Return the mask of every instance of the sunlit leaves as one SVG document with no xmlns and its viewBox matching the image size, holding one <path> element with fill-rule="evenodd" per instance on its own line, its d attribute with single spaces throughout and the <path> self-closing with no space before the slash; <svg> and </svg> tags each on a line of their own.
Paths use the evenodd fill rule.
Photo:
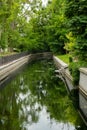
<svg viewBox="0 0 87 130">
<path fill-rule="evenodd" d="M 72 34 L 72 32 L 68 32 L 70 33 L 66 34 L 66 36 L 68 40 L 68 41 L 69 42 L 65 43 L 65 47 L 64 47 L 68 52 L 73 53 L 74 49 L 75 43 L 76 40 Z"/>
</svg>

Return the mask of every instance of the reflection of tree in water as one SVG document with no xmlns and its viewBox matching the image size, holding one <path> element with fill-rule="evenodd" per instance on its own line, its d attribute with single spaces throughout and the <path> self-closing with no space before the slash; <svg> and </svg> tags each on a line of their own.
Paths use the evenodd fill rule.
<svg viewBox="0 0 87 130">
<path fill-rule="evenodd" d="M 18 128 L 19 124 L 18 115 L 18 105 L 16 103 L 16 94 L 14 90 L 14 87 L 13 89 L 11 88 L 9 89 L 5 89 L 4 91 L 2 90 L 0 94 L 0 102 L 1 100 L 0 109 L 0 128 L 1 130 L 6 129 L 6 130 L 13 129 L 13 130 L 17 128 Z M 14 121 L 14 125 L 13 123 Z M 15 85 L 15 82 L 14 83 Z M 18 120 L 15 120 L 16 119 Z"/>
<path fill-rule="evenodd" d="M 77 130 L 81 128 L 82 130 L 82 128 L 85 130 L 85 128 L 83 127 L 84 124 L 83 123 L 81 119 L 80 120 L 77 112 L 73 106 L 72 102 L 67 95 L 67 93 L 65 89 L 65 87 L 63 83 L 60 79 L 56 78 L 55 77 L 54 73 L 53 75 L 54 69 L 48 66 L 48 67 L 44 68 L 46 69 L 45 74 L 44 73 L 40 73 L 40 76 L 38 76 L 38 70 L 37 73 L 33 73 L 32 75 L 33 76 L 28 78 L 32 78 L 31 81 L 32 81 L 34 76 L 35 77 L 37 78 L 34 78 L 38 80 L 34 80 L 34 84 L 30 87 L 31 92 L 35 95 L 37 95 L 38 92 L 38 102 L 42 103 L 41 104 L 46 106 L 47 108 L 47 112 L 49 112 L 51 120 L 52 119 L 56 119 L 56 120 L 61 122 L 62 121 L 67 125 L 69 124 L 66 122 L 69 122 L 75 125 Z M 82 126 L 82 127 L 81 127 L 78 125 L 82 125 Z M 43 70 L 42 68 L 41 70 Z"/>
<path fill-rule="evenodd" d="M 40 112 L 43 108 L 43 106 L 46 106 L 47 111 L 50 115 L 51 122 L 53 118 L 54 119 L 61 122 L 61 121 L 68 125 L 67 121 L 68 122 L 70 122 L 73 124 L 77 127 L 80 123 L 78 118 L 79 118 L 77 113 L 74 109 L 71 101 L 68 97 L 63 83 L 60 80 L 60 79 L 55 78 L 54 71 L 55 68 L 51 62 L 42 62 L 44 61 L 37 63 L 33 64 L 10 83 L 5 89 L 1 91 L 0 96 L 0 102 L 1 100 L 0 109 L 0 130 L 18 130 L 27 129 L 25 128 L 26 124 L 28 124 L 37 123 L 39 119 L 39 114 Z M 78 130 L 80 130 L 80 128 L 75 128 Z M 85 127 L 80 127 L 83 128 Z M 87 129 L 82 129 L 85 130 Z"/>
<path fill-rule="evenodd" d="M 25 122 L 27 122 L 29 124 L 35 123 L 37 122 L 39 117 L 40 105 L 36 103 L 37 99 L 37 98 L 32 95 L 29 90 L 27 85 L 24 82 L 24 78 L 21 76 L 19 76 L 16 80 L 15 82 L 15 80 L 11 82 L 11 84 L 7 86 L 4 90 L 4 91 L 2 90 L 0 94 L 0 102 L 1 100 L 0 109 L 0 130 L 3 130 L 3 128 L 7 130 L 22 130 L 23 126 L 21 125 Z"/>
</svg>

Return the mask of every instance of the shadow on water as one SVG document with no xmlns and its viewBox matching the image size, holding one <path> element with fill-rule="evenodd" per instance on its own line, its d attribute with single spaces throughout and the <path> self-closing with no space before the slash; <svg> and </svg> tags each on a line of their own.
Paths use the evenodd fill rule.
<svg viewBox="0 0 87 130">
<path fill-rule="evenodd" d="M 5 89 L 1 89 L 0 94 L 0 130 L 45 130 L 43 129 L 50 130 L 87 130 L 87 128 L 81 119 L 77 111 L 73 105 L 72 100 L 70 100 L 67 94 L 67 92 L 63 83 L 60 79 L 56 78 L 54 72 L 55 68 L 52 62 L 53 61 L 47 61 L 43 60 L 45 61 L 41 61 L 34 63 L 33 63 L 26 67 L 22 72 L 15 75 L 14 79 L 3 88 Z M 2 85 L 5 86 L 5 85 L 6 84 Z"/>
</svg>

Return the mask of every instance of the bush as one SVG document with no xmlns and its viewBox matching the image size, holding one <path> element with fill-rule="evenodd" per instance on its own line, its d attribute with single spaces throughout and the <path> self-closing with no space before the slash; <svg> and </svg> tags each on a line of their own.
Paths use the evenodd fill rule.
<svg viewBox="0 0 87 130">
<path fill-rule="evenodd" d="M 87 67 L 87 63 L 83 61 L 78 61 L 80 62 L 74 62 L 70 63 L 69 68 L 70 74 L 72 75 L 73 79 L 73 83 L 74 85 L 78 85 L 79 83 L 79 79 L 80 75 L 79 68 L 82 67 Z"/>
<path fill-rule="evenodd" d="M 69 63 L 73 62 L 73 60 L 71 56 L 69 56 Z"/>
</svg>

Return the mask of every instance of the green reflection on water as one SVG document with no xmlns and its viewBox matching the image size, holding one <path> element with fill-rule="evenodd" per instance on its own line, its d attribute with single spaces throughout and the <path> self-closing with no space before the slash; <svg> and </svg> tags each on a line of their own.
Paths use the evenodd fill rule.
<svg viewBox="0 0 87 130">
<path fill-rule="evenodd" d="M 46 111 L 49 116 L 50 120 L 54 120 L 55 122 L 67 124 L 70 124 L 75 128 L 73 129 L 69 126 L 69 130 L 86 130 L 87 129 L 82 121 L 74 107 L 72 102 L 69 98 L 66 91 L 65 87 L 63 83 L 60 79 L 56 78 L 54 72 L 55 68 L 52 62 L 48 61 L 42 61 L 40 62 L 32 63 L 32 64 L 28 66 L 25 70 L 16 76 L 14 80 L 11 81 L 0 93 L 0 130 L 29 130 L 26 127 L 27 124 L 31 126 L 32 125 L 35 123 L 39 123 L 38 122 L 40 118 L 40 112 L 43 111 L 44 106 L 46 110 Z M 65 129 L 62 130 L 67 130 L 68 127 Z"/>
</svg>

